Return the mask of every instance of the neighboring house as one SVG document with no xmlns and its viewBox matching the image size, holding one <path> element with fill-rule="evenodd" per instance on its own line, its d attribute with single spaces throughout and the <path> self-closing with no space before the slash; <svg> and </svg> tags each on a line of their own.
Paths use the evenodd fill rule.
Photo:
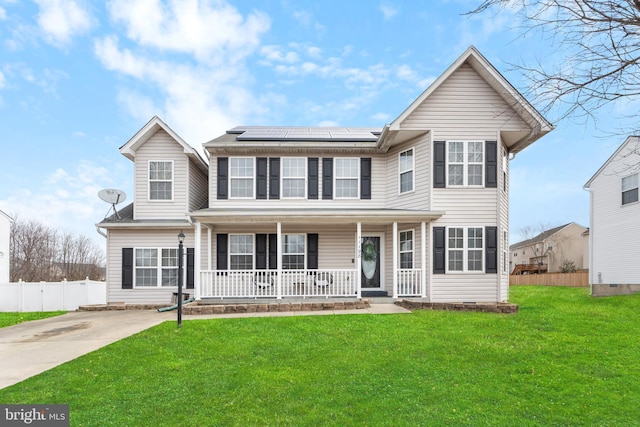
<svg viewBox="0 0 640 427">
<path fill-rule="evenodd" d="M 204 145 L 209 165 L 159 118 L 155 117 L 119 150 L 135 163 L 135 202 L 120 211 L 121 221 L 113 216 L 96 225 L 107 230 L 109 302 L 168 302 L 176 289 L 178 232 L 184 230 L 186 251 L 184 280 L 188 291 L 198 298 L 292 298 L 381 295 L 423 297 L 435 302 L 490 302 L 508 300 L 508 159 L 554 129 L 473 46 L 469 48 L 393 122 L 380 128 L 243 126 L 234 128 Z"/>
<path fill-rule="evenodd" d="M 523 274 L 534 273 L 561 272 L 565 263 L 570 261 L 577 270 L 588 268 L 588 258 L 584 258 L 588 242 L 584 235 L 589 229 L 573 222 L 544 231 L 532 238 L 517 243 L 510 246 L 510 274 Z"/>
<path fill-rule="evenodd" d="M 590 280 L 592 295 L 603 295 L 626 294 L 640 291 L 640 263 L 638 257 L 640 250 L 640 206 L 638 193 L 640 165 L 640 136 L 630 136 L 623 143 L 584 186 L 590 193 Z"/>
<path fill-rule="evenodd" d="M 0 283 L 9 283 L 10 279 L 10 231 L 13 220 L 9 215 L 0 210 Z"/>
</svg>

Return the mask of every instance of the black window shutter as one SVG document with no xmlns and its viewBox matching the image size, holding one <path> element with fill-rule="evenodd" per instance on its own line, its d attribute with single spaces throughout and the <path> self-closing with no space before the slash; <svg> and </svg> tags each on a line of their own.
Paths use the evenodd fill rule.
<svg viewBox="0 0 640 427">
<path fill-rule="evenodd" d="M 308 199 L 318 200 L 318 177 L 318 158 L 308 158 Z"/>
<path fill-rule="evenodd" d="M 279 199 L 280 179 L 280 158 L 269 158 L 269 199 Z"/>
<path fill-rule="evenodd" d="M 256 198 L 259 199 L 267 199 L 267 158 L 257 158 L 256 161 Z"/>
<path fill-rule="evenodd" d="M 267 269 L 267 234 L 256 234 L 256 269 Z"/>
<path fill-rule="evenodd" d="M 434 238 L 433 236 L 434 248 L 433 273 L 436 274 L 445 274 L 446 250 L 445 244 L 446 240 L 445 231 L 446 231 L 445 227 L 433 227 Z"/>
<path fill-rule="evenodd" d="M 486 154 L 485 163 L 485 187 L 490 188 L 497 188 L 497 178 L 498 174 L 497 167 L 497 141 L 485 141 L 485 150 Z"/>
<path fill-rule="evenodd" d="M 228 199 L 228 171 L 229 163 L 227 157 L 219 157 L 217 160 L 217 167 L 218 165 L 217 174 L 217 199 Z"/>
<path fill-rule="evenodd" d="M 217 238 L 216 242 L 217 250 L 216 263 L 217 261 L 217 270 L 227 270 L 228 268 L 227 256 L 228 238 L 227 234 L 218 233 L 216 238 Z"/>
<path fill-rule="evenodd" d="M 195 248 L 186 248 L 186 289 L 194 289 L 195 281 Z"/>
<path fill-rule="evenodd" d="M 318 233 L 308 233 L 307 236 L 307 243 L 308 247 L 307 252 L 307 269 L 318 269 Z"/>
<path fill-rule="evenodd" d="M 485 242 L 486 247 L 485 252 L 486 263 L 485 268 L 486 273 L 497 273 L 497 261 L 498 257 L 497 244 L 497 227 L 493 226 L 489 226 L 485 228 L 486 239 Z"/>
<path fill-rule="evenodd" d="M 434 145 L 433 180 L 433 188 L 446 188 L 446 157 L 445 141 L 434 141 Z"/>
<path fill-rule="evenodd" d="M 322 199 L 332 199 L 333 197 L 332 187 L 333 181 L 333 158 L 322 158 Z"/>
<path fill-rule="evenodd" d="M 361 158 L 360 172 L 361 176 L 361 190 L 360 199 L 371 199 L 371 158 Z"/>
<path fill-rule="evenodd" d="M 122 248 L 122 289 L 133 289 L 133 248 Z"/>
<path fill-rule="evenodd" d="M 277 269 L 278 261 L 277 234 L 268 234 L 269 250 L 269 259 L 268 263 L 269 265 L 269 269 L 273 270 Z"/>
</svg>

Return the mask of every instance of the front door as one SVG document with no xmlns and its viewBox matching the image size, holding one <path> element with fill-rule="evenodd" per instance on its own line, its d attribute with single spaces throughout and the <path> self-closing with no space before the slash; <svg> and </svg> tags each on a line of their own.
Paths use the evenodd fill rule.
<svg viewBox="0 0 640 427">
<path fill-rule="evenodd" d="M 382 263 L 381 240 L 381 236 L 368 236 L 362 235 L 361 256 L 361 287 L 364 289 L 381 289 L 381 267 Z"/>
</svg>

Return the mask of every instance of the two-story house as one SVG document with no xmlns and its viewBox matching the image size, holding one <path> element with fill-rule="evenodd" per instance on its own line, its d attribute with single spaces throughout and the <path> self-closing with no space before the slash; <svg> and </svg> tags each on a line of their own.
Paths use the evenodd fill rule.
<svg viewBox="0 0 640 427">
<path fill-rule="evenodd" d="M 588 240 L 585 235 L 589 229 L 573 222 L 543 231 L 533 237 L 514 244 L 510 246 L 510 274 L 520 274 L 561 272 L 569 263 L 577 270 L 588 269 L 588 256 L 584 256 L 588 249 Z"/>
<path fill-rule="evenodd" d="M 110 217 L 97 225 L 107 230 L 109 301 L 140 302 L 167 302 L 177 287 L 177 234 L 183 229 L 187 248 L 185 282 L 196 298 L 270 298 L 357 297 L 369 295 L 414 296 L 437 302 L 496 302 L 508 299 L 508 225 L 509 209 L 508 160 L 553 128 L 474 47 L 470 47 L 394 121 L 380 128 L 239 126 L 204 144 L 207 162 L 156 116 L 119 150 L 135 163 L 135 202 L 120 212 L 121 219 Z"/>
<path fill-rule="evenodd" d="M 629 136 L 584 186 L 590 193 L 590 228 L 589 232 L 590 246 L 590 271 L 589 280 L 593 296 L 636 293 L 640 291 L 640 264 L 637 257 L 640 252 L 640 215 L 639 190 L 640 156 L 640 136 Z"/>
</svg>

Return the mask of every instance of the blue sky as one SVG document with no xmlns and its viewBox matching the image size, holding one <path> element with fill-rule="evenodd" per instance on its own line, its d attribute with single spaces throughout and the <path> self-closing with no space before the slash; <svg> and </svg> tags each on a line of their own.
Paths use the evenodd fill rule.
<svg viewBox="0 0 640 427">
<path fill-rule="evenodd" d="M 110 207 L 96 196 L 101 188 L 121 188 L 132 198 L 133 164 L 117 152 L 154 114 L 159 116 L 191 145 L 200 149 L 201 144 L 238 125 L 383 126 L 394 119 L 471 44 L 475 45 L 517 89 L 526 92 L 526 80 L 508 64 L 559 61 L 551 43 L 535 34 L 519 39 L 518 19 L 507 10 L 496 15 L 462 16 L 481 1 L 321 1 L 261 0 L 236 2 L 221 0 L 113 0 L 102 3 L 82 0 L 0 0 L 0 143 L 2 147 L 0 174 L 0 209 L 23 218 L 32 218 L 65 231 L 81 233 L 102 242 L 93 225 L 104 217 Z M 552 114 L 547 116 L 557 129 L 518 155 L 511 163 L 511 243 L 519 241 L 522 227 L 543 224 L 555 226 L 574 221 L 588 227 L 588 193 L 581 188 L 624 139 L 624 135 L 602 136 L 622 126 L 615 118 L 626 107 L 622 103 L 599 112 L 597 126 L 577 120 L 556 121 Z"/>
</svg>

